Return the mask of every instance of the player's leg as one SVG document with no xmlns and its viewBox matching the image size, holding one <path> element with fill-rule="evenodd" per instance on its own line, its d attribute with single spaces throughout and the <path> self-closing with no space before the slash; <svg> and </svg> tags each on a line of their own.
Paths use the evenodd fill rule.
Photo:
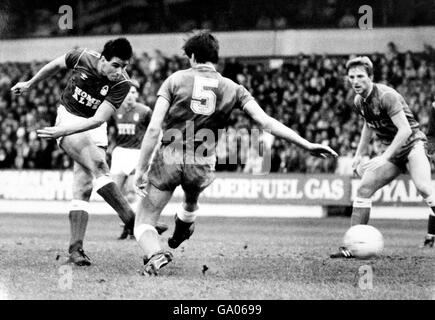
<svg viewBox="0 0 435 320">
<path fill-rule="evenodd" d="M 123 155 L 123 149 L 119 147 L 115 147 L 112 153 L 112 158 L 110 170 L 110 175 L 113 180 L 115 183 L 120 189 L 125 196 L 125 187 L 128 176 L 128 175 L 125 171 L 125 164 L 122 162 L 127 160 L 124 158 L 126 157 L 125 152 Z"/>
<path fill-rule="evenodd" d="M 353 202 L 351 221 L 351 225 L 362 224 L 367 224 L 369 221 L 372 203 L 371 198 L 375 192 L 396 178 L 401 173 L 400 168 L 388 161 L 386 164 L 374 170 L 366 170 L 363 174 L 357 190 L 356 197 Z"/>
<path fill-rule="evenodd" d="M 411 177 L 418 191 L 422 196 L 424 200 L 431 210 L 428 220 L 428 232 L 423 246 L 428 247 L 434 247 L 435 231 L 435 193 L 431 184 L 431 172 L 429 160 L 426 155 L 426 151 L 423 143 L 417 143 L 413 148 L 408 156 L 408 162 L 407 167 Z"/>
<path fill-rule="evenodd" d="M 118 186 L 121 192 L 127 200 L 130 205 L 134 202 L 132 199 L 127 196 L 126 189 L 127 181 L 128 177 L 124 174 L 123 173 L 113 174 L 111 172 L 111 177 L 116 185 Z M 133 230 L 125 225 L 126 224 L 121 224 L 123 230 L 118 238 L 118 240 L 123 240 L 128 238 L 132 239 L 134 238 L 133 234 Z"/>
<path fill-rule="evenodd" d="M 97 192 L 118 214 L 127 227 L 132 229 L 134 225 L 134 213 L 133 211 L 118 187 L 109 176 L 109 169 L 105 157 L 105 150 L 97 146 L 91 139 L 87 132 L 76 134 L 64 137 L 61 143 L 62 147 L 68 155 L 72 157 L 74 161 L 78 162 L 95 176 L 94 187 Z"/>
<path fill-rule="evenodd" d="M 123 168 L 122 158 L 125 154 L 123 156 L 123 149 L 119 148 L 120 147 L 115 147 L 112 153 L 112 158 L 110 170 L 110 175 L 114 182 L 119 188 L 124 196 L 126 196 L 125 190 L 126 183 L 128 177 Z M 122 226 L 123 229 L 121 234 L 118 238 L 118 240 L 123 240 L 129 238 L 133 238 L 133 230 L 124 224 Z M 134 201 L 131 201 L 126 197 L 128 202 L 131 204 Z"/>
<path fill-rule="evenodd" d="M 71 209 L 69 213 L 70 231 L 70 239 L 69 252 L 70 256 L 68 262 L 70 262 L 80 266 L 86 266 L 91 264 L 89 259 L 83 251 L 83 243 L 88 221 L 89 201 L 92 191 L 93 184 L 92 186 L 93 177 L 90 171 L 89 171 L 78 163 L 74 161 L 73 188 L 73 199 L 71 203 Z"/>
<path fill-rule="evenodd" d="M 354 199 L 351 220 L 351 225 L 363 224 L 367 224 L 369 221 L 372 203 L 371 198 L 374 193 L 381 188 L 396 178 L 401 172 L 399 168 L 394 163 L 388 162 L 374 170 L 369 170 L 363 171 L 361 182 L 357 190 L 356 198 Z M 340 247 L 339 251 L 330 255 L 331 258 L 353 258 L 352 252 L 344 247 Z"/>
<path fill-rule="evenodd" d="M 126 190 L 126 185 L 128 177 L 124 174 L 111 174 L 110 176 L 115 184 L 118 186 L 121 191 L 125 196 L 127 195 Z M 131 203 L 130 200 L 129 202 Z"/>
<path fill-rule="evenodd" d="M 184 199 L 181 210 L 175 214 L 175 227 L 172 236 L 168 239 L 168 243 L 169 247 L 174 249 L 178 247 L 182 242 L 190 238 L 194 231 L 195 225 L 195 221 L 198 211 L 198 200 L 199 196 L 203 189 L 188 189 L 184 191 Z"/>
<path fill-rule="evenodd" d="M 144 261 L 145 267 L 144 274 L 157 274 L 157 271 L 172 260 L 172 255 L 168 252 L 164 252 L 160 243 L 159 234 L 155 227 L 162 211 L 169 201 L 173 193 L 173 190 L 160 190 L 150 183 L 148 183 L 146 191 L 147 191 L 147 195 L 140 198 L 136 218 L 134 230 L 134 235 L 144 253 Z"/>
<path fill-rule="evenodd" d="M 124 185 L 124 190 L 127 200 L 131 203 L 133 203 L 137 201 L 138 200 L 138 196 L 135 190 L 134 185 L 134 170 L 127 178 L 126 176 L 126 181 Z"/>
<path fill-rule="evenodd" d="M 190 238 L 194 231 L 195 225 L 195 220 L 198 213 L 198 199 L 202 191 L 206 189 L 214 180 L 215 162 L 215 157 L 203 157 L 201 158 L 195 158 L 197 163 L 193 164 L 188 164 L 184 165 L 182 187 L 184 191 L 184 199 L 181 210 L 176 213 L 175 220 L 175 226 L 173 234 L 168 240 L 169 247 L 176 248 L 184 241 Z"/>
<path fill-rule="evenodd" d="M 144 274 L 156 274 L 159 269 L 164 266 L 172 260 L 172 255 L 168 252 L 162 251 L 157 231 L 155 227 L 162 211 L 170 199 L 175 189 L 181 182 L 182 169 L 180 163 L 173 163 L 169 164 L 165 159 L 164 154 L 174 155 L 176 150 L 169 146 L 162 147 L 156 151 L 154 158 L 148 173 L 147 195 L 141 198 L 138 206 L 134 232 L 135 237 L 144 252 Z"/>
</svg>

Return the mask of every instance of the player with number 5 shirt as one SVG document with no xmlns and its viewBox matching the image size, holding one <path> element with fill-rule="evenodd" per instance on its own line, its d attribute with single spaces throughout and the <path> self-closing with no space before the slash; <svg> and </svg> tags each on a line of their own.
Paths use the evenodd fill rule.
<svg viewBox="0 0 435 320">
<path fill-rule="evenodd" d="M 163 252 L 155 226 L 161 212 L 170 199 L 175 188 L 180 185 L 184 191 L 184 200 L 182 206 L 175 216 L 175 229 L 168 241 L 169 248 L 176 248 L 192 235 L 198 210 L 198 198 L 201 192 L 212 183 L 214 176 L 214 166 L 216 161 L 215 148 L 218 141 L 220 129 L 224 129 L 232 111 L 237 108 L 243 110 L 264 129 L 277 136 L 308 150 L 315 156 L 324 157 L 338 155 L 328 146 L 311 143 L 286 126 L 266 114 L 261 108 L 246 88 L 222 76 L 215 68 L 218 61 L 219 45 L 217 39 L 209 32 L 201 31 L 187 40 L 184 46 L 184 50 L 190 62 L 191 68 L 173 73 L 161 86 L 150 123 L 142 144 L 140 157 L 135 176 L 136 186 L 143 194 L 137 213 L 134 234 L 144 253 L 144 274 L 152 275 L 172 260 L 172 255 L 168 250 Z M 150 167 L 149 161 L 157 144 L 161 131 L 163 131 L 162 145 L 156 152 Z"/>
</svg>

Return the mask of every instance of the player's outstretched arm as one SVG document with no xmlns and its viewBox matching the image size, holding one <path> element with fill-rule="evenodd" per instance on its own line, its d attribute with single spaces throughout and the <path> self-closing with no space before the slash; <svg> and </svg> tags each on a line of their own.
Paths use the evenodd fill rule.
<svg viewBox="0 0 435 320">
<path fill-rule="evenodd" d="M 283 124 L 277 120 L 267 115 L 261 108 L 255 100 L 251 100 L 246 103 L 244 107 L 244 111 L 250 115 L 252 119 L 258 123 L 262 129 L 269 131 L 277 137 L 282 138 L 290 142 L 295 144 L 304 149 L 308 150 L 313 155 L 318 157 L 337 156 L 337 153 L 329 147 L 319 144 L 312 143 L 302 137 L 294 131 Z"/>
<path fill-rule="evenodd" d="M 30 80 L 24 82 L 20 82 L 14 85 L 11 89 L 13 93 L 18 95 L 22 94 L 26 92 L 33 86 L 37 83 L 55 74 L 60 70 L 67 67 L 66 64 L 66 55 L 63 55 L 53 60 L 40 69 Z"/>
<path fill-rule="evenodd" d="M 70 135 L 76 133 L 87 131 L 98 127 L 109 120 L 114 112 L 115 108 L 111 103 L 105 100 L 101 104 L 98 108 L 94 116 L 83 120 L 81 122 L 72 124 L 67 126 L 62 126 L 46 127 L 42 129 L 37 130 L 38 137 L 42 138 L 51 139 L 56 139 L 60 137 Z"/>
</svg>

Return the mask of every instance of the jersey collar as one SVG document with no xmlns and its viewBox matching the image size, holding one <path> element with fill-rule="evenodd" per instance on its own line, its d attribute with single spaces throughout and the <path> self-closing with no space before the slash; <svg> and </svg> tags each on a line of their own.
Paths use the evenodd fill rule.
<svg viewBox="0 0 435 320">
<path fill-rule="evenodd" d="M 207 64 L 198 64 L 193 68 L 206 68 L 210 69 L 214 71 L 216 71 L 215 67 L 213 65 Z"/>
<path fill-rule="evenodd" d="M 373 96 L 376 89 L 376 87 L 375 83 L 373 83 L 372 88 L 370 92 L 366 98 L 365 98 L 362 96 L 361 96 L 364 102 L 367 102 L 371 100 Z"/>
</svg>

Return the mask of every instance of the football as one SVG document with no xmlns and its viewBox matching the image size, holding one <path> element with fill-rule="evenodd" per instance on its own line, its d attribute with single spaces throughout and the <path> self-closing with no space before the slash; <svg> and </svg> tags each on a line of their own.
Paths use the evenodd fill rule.
<svg viewBox="0 0 435 320">
<path fill-rule="evenodd" d="M 350 250 L 353 255 L 357 258 L 362 259 L 367 259 L 376 256 L 380 254 L 383 248 L 384 244 L 383 237 L 380 231 L 374 227 L 369 225 L 355 225 L 348 229 L 344 236 L 343 241 L 345 247 Z"/>
</svg>

